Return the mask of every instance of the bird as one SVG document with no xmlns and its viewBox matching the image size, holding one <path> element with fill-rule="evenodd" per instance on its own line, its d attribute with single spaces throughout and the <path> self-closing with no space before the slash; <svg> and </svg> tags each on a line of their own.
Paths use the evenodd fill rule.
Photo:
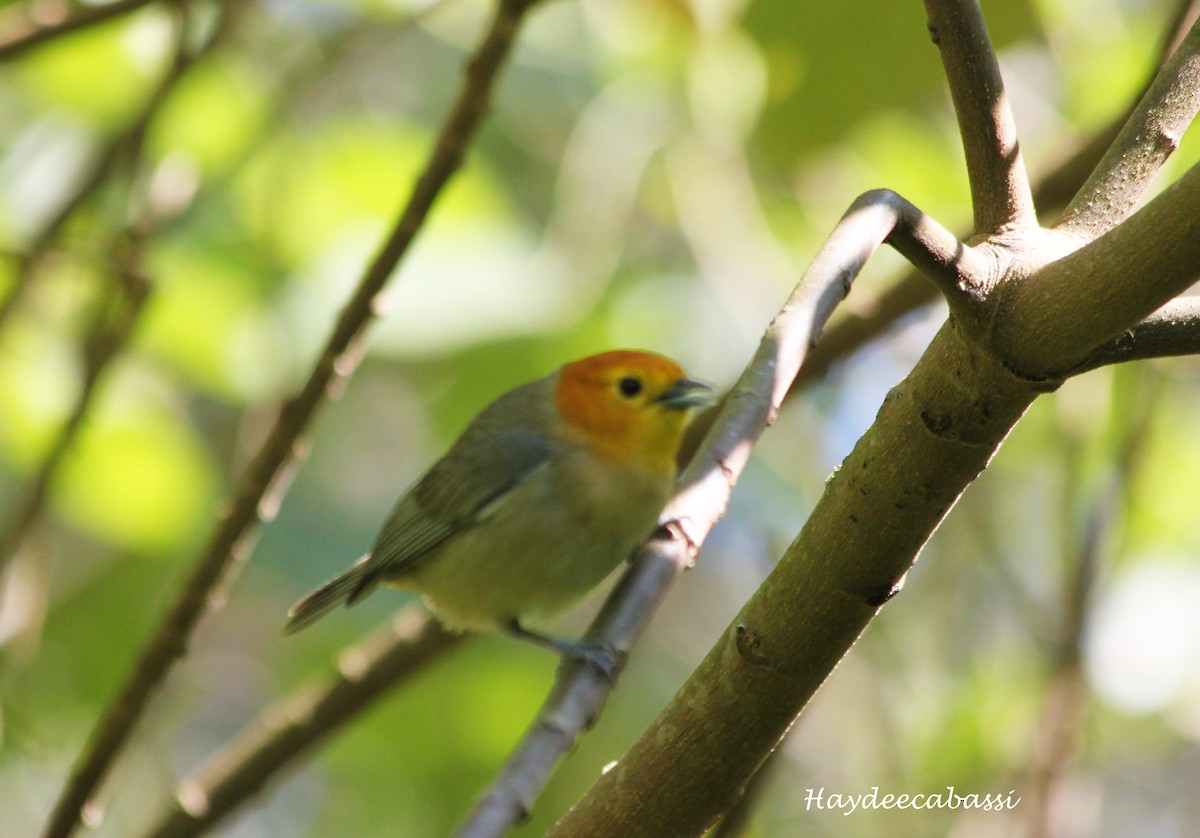
<svg viewBox="0 0 1200 838">
<path fill-rule="evenodd" d="M 609 672 L 612 661 L 593 645 L 538 633 L 526 625 L 561 613 L 597 586 L 653 532 L 677 477 L 676 456 L 693 410 L 713 402 L 713 388 L 687 377 L 679 364 L 661 355 L 641 350 L 613 350 L 566 363 L 553 373 L 504 393 L 479 413 L 444 456 L 435 462 L 398 501 L 377 535 L 373 548 L 349 569 L 298 601 L 288 612 L 285 635 L 304 628 L 339 604 L 353 605 L 382 584 L 421 593 L 429 610 L 450 630 L 508 634 L 552 649 L 567 658 L 582 658 Z"/>
</svg>

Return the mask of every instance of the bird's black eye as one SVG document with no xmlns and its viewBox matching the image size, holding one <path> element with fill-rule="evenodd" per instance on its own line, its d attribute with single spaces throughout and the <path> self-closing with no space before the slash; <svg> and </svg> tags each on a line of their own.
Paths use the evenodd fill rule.
<svg viewBox="0 0 1200 838">
<path fill-rule="evenodd" d="M 618 384 L 618 388 L 621 395 L 627 398 L 632 398 L 642 392 L 643 384 L 639 379 L 631 377 L 624 377 L 619 380 Z"/>
</svg>

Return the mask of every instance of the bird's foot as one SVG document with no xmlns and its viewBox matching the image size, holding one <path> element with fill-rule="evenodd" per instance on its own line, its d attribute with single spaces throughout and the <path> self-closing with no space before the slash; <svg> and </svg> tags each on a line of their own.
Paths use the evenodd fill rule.
<svg viewBox="0 0 1200 838">
<path fill-rule="evenodd" d="M 612 682 L 624 661 L 625 654 L 608 643 L 585 640 L 574 641 L 540 634 L 529 630 L 520 625 L 519 620 L 513 619 L 507 625 L 508 632 L 515 637 L 555 651 L 567 661 L 580 661 L 586 663 L 607 679 Z"/>
</svg>

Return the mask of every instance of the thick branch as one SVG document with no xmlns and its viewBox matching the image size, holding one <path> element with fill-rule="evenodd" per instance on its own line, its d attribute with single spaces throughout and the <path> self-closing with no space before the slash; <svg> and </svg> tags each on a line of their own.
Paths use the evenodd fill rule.
<svg viewBox="0 0 1200 838">
<path fill-rule="evenodd" d="M 961 340 L 952 324 L 943 328 L 910 376 L 887 396 L 876 422 L 832 477 L 803 531 L 707 657 L 632 748 L 552 830 L 553 837 L 700 835 L 735 801 L 738 792 L 872 617 L 896 590 L 921 547 L 963 490 L 974 479 L 1037 392 Z"/>
<path fill-rule="evenodd" d="M 1017 371 L 1030 378 L 1055 378 L 1075 371 L 1099 348 L 1188 288 L 1200 275 L 1200 163 L 1129 218 L 1099 238 L 1019 282 L 1013 282 L 996 319 L 993 346 Z"/>
<path fill-rule="evenodd" d="M 450 633 L 420 608 L 399 613 L 387 630 L 338 655 L 337 673 L 328 683 L 314 684 L 300 689 L 262 712 L 254 722 L 176 789 L 175 797 L 146 838 L 188 838 L 204 833 L 246 800 L 258 794 L 279 771 L 320 743 L 325 737 L 350 721 L 382 695 L 461 642 L 465 636 Z"/>
<path fill-rule="evenodd" d="M 510 49 L 520 23 L 532 0 L 502 0 L 492 23 L 469 64 L 457 98 L 439 134 L 436 145 L 392 233 L 362 277 L 302 391 L 284 405 L 267 439 L 242 477 L 237 494 L 211 536 L 178 595 L 142 653 L 116 701 L 98 721 L 46 828 L 45 838 L 68 836 L 77 825 L 81 812 L 127 740 L 151 696 L 175 661 L 185 652 L 190 635 L 208 603 L 209 595 L 237 557 L 246 558 L 252 546 L 255 527 L 263 510 L 277 505 L 295 461 L 301 435 L 333 384 L 353 373 L 369 325 L 375 313 L 375 300 L 419 230 L 440 191 L 461 164 L 464 153 L 486 110 L 491 86 Z"/>
<path fill-rule="evenodd" d="M 1097 168 L 1071 203 L 1057 229 L 1092 239 L 1117 225 L 1128 216 L 1168 157 L 1174 152 L 1200 107 L 1200 23 L 1196 23 L 1163 67 Z"/>
<path fill-rule="evenodd" d="M 102 5 L 80 7 L 72 16 L 49 23 L 38 23 L 28 17 L 26 7 L 33 4 L 26 3 L 21 7 L 14 6 L 9 9 L 0 25 L 0 62 L 8 61 L 22 54 L 29 49 L 54 39 L 109 20 L 147 6 L 156 0 L 116 0 Z"/>
<path fill-rule="evenodd" d="M 961 289 L 976 282 L 974 253 L 896 194 L 877 190 L 858 199 L 833 231 L 767 331 L 753 359 L 727 398 L 702 446 L 680 478 L 678 491 L 662 514 L 669 537 L 651 540 L 641 551 L 586 636 L 615 648 L 622 658 L 673 580 L 693 562 L 697 551 L 726 508 L 732 490 L 758 437 L 771 422 L 822 328 L 869 256 L 886 240 L 928 270 L 946 292 L 957 299 L 966 296 Z M 561 669 L 556 684 L 529 732 L 459 832 L 460 838 L 503 835 L 526 816 L 557 762 L 600 711 L 613 685 L 588 666 L 567 664 Z M 667 829 L 650 834 L 678 834 Z M 603 834 L 624 834 L 623 828 Z"/>
<path fill-rule="evenodd" d="M 929 30 L 942 58 L 963 142 L 974 213 L 975 233 L 983 235 L 1010 228 L 1036 225 L 1033 200 L 1019 145 L 1015 123 L 1003 84 L 998 65 L 977 0 L 925 0 Z"/>
</svg>

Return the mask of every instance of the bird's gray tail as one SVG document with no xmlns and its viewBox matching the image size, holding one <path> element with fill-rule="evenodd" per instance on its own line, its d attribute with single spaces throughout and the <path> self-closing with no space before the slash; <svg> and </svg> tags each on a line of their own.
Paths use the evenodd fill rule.
<svg viewBox="0 0 1200 838">
<path fill-rule="evenodd" d="M 360 560 L 353 568 L 323 585 L 294 604 L 288 611 L 288 620 L 283 629 L 284 635 L 290 635 L 304 628 L 321 617 L 327 612 L 339 604 L 347 600 L 360 585 L 364 561 Z"/>
</svg>

